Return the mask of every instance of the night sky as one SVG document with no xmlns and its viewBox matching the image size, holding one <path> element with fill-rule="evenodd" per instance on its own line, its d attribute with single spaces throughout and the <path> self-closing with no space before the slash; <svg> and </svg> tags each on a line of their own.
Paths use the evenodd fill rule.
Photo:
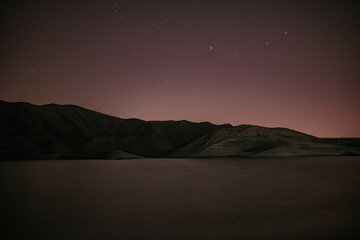
<svg viewBox="0 0 360 240">
<path fill-rule="evenodd" d="M 139 118 L 145 120 L 172 120 L 207 121 L 217 124 L 229 123 L 233 125 L 252 124 L 270 127 L 286 127 L 321 137 L 360 137 L 360 19 L 355 2 L 333 1 L 178 1 L 140 1 L 135 0 L 111 1 L 102 0 L 76 1 L 17 1 L 11 5 L 1 7 L 1 40 L 0 99 L 11 102 L 22 101 L 37 104 L 57 103 L 78 105 L 122 118 Z"/>
</svg>

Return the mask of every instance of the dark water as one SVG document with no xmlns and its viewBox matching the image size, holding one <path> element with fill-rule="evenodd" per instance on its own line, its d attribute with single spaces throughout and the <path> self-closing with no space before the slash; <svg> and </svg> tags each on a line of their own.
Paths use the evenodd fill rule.
<svg viewBox="0 0 360 240">
<path fill-rule="evenodd" d="M 0 162 L 1 230 L 0 239 L 320 239 L 360 239 L 358 227 L 360 222 L 360 157 L 309 157 L 307 158 L 235 159 L 154 159 L 111 161 L 113 160 L 77 160 Z"/>
</svg>

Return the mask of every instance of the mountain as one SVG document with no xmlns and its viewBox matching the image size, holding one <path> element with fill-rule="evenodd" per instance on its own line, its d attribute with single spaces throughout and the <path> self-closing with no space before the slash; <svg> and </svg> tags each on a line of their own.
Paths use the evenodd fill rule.
<svg viewBox="0 0 360 240">
<path fill-rule="evenodd" d="M 137 119 L 121 119 L 73 105 L 61 105 L 51 104 L 39 106 L 26 103 L 11 103 L 0 100 L 0 159 L 79 159 L 83 158 L 115 159 L 149 157 L 217 157 L 232 156 L 255 157 L 290 156 L 319 155 L 360 155 L 360 139 L 322 139 L 284 128 L 270 128 L 248 125 L 242 125 L 234 127 L 228 124 L 222 125 L 215 125 L 208 122 L 196 123 L 185 121 L 145 121 Z"/>
<path fill-rule="evenodd" d="M 227 156 L 250 157 L 267 157 L 290 156 L 318 156 L 341 155 L 360 155 L 360 139 L 342 139 L 342 141 L 330 139 L 322 139 L 289 129 L 283 128 L 268 128 L 250 125 L 241 125 L 233 128 L 225 128 L 212 130 L 201 137 L 172 153 L 171 156 L 176 157 L 220 157 Z"/>
<path fill-rule="evenodd" d="M 194 123 L 186 121 L 145 121 L 137 119 L 121 119 L 72 105 L 59 105 L 53 104 L 38 106 L 27 103 L 11 103 L 0 101 L 0 153 L 3 159 L 27 159 L 82 158 L 109 158 L 160 157 L 173 150 L 190 142 L 208 132 L 217 128 L 227 127 L 231 125 L 215 125 L 207 122 L 199 123 Z"/>
</svg>

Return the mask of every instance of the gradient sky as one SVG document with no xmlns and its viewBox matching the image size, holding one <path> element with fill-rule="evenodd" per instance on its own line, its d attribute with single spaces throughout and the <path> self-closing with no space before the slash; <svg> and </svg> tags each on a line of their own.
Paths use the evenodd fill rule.
<svg viewBox="0 0 360 240">
<path fill-rule="evenodd" d="M 286 127 L 321 137 L 360 137 L 360 31 L 358 11 L 355 2 L 343 1 L 185 1 L 178 0 L 150 1 L 131 0 L 115 1 L 98 0 L 77 1 L 62 0 L 58 1 L 17 1 L 11 5 L 1 7 L 1 44 L 0 99 L 11 102 L 22 101 L 38 104 L 56 103 L 61 104 L 73 104 L 123 118 L 139 118 L 145 120 L 170 120 L 208 121 L 216 124 L 229 123 L 233 125 L 253 124 L 271 127 Z"/>
</svg>

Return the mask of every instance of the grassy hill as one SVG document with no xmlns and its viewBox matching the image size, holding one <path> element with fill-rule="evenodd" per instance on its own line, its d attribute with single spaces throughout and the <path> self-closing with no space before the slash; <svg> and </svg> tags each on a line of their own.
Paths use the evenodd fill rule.
<svg viewBox="0 0 360 240">
<path fill-rule="evenodd" d="M 241 125 L 236 127 L 217 129 L 210 132 L 172 153 L 171 156 L 176 157 L 218 157 L 229 156 L 252 157 L 266 157 L 289 156 L 305 156 L 350 155 L 356 155 L 360 154 L 360 148 L 352 147 L 360 139 L 353 139 L 350 144 L 341 144 L 340 139 L 336 144 L 329 139 L 322 139 L 289 129 L 283 128 L 268 128 L 250 125 Z"/>
</svg>

